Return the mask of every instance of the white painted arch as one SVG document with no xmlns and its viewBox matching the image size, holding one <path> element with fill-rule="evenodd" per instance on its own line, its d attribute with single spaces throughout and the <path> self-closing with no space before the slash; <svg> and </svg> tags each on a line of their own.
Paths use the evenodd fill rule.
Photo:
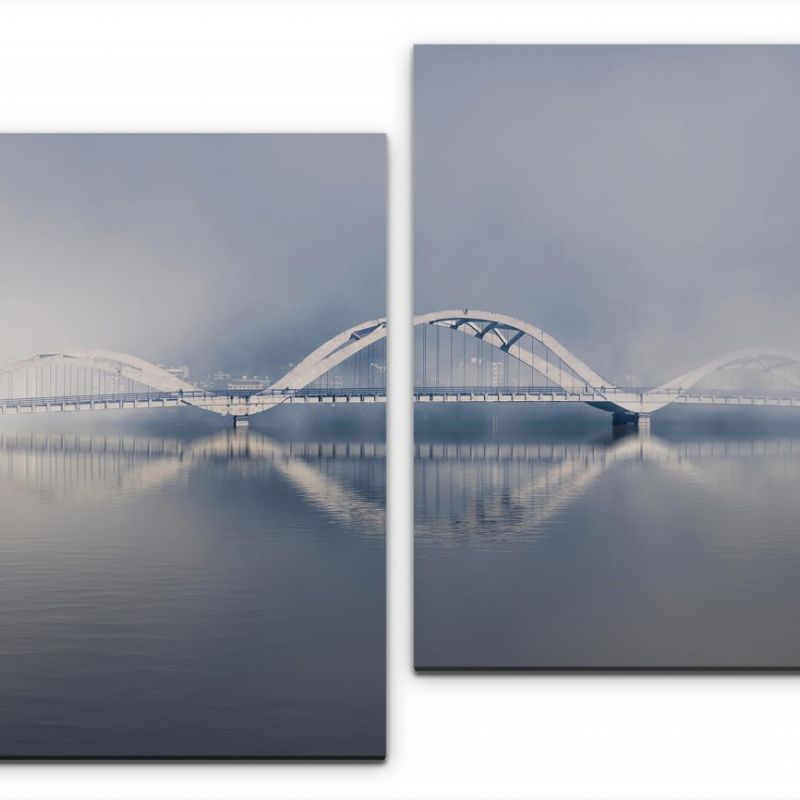
<svg viewBox="0 0 800 800">
<path fill-rule="evenodd" d="M 800 365 L 800 354 L 788 350 L 768 348 L 750 348 L 730 352 L 711 360 L 701 366 L 680 375 L 652 390 L 653 394 L 690 389 L 708 376 L 726 369 L 737 368 L 760 369 L 797 385 L 797 378 L 786 373 L 785 368 L 789 366 Z"/>
<path fill-rule="evenodd" d="M 597 390 L 613 388 L 612 384 L 593 370 L 557 340 L 539 327 L 508 315 L 483 310 L 461 309 L 440 311 L 417 315 L 414 319 L 414 326 L 433 325 L 445 327 L 479 338 L 544 375 L 556 385 L 566 389 L 574 389 L 576 380 L 582 385 Z M 65 365 L 102 370 L 140 383 L 160 392 L 171 393 L 197 393 L 197 387 L 172 375 L 162 368 L 129 354 L 97 349 L 78 349 L 66 351 L 44 353 L 0 366 L 0 374 L 23 371 L 28 368 L 52 365 Z M 323 343 L 262 393 L 266 395 L 303 389 L 326 373 L 367 347 L 385 338 L 387 334 L 386 318 L 377 318 L 351 326 Z M 518 342 L 525 333 L 545 346 L 575 374 L 565 381 L 563 372 L 555 363 L 523 349 Z M 206 407 L 204 398 L 189 401 L 193 406 Z M 262 406 L 266 410 L 276 403 Z M 221 413 L 216 407 L 207 408 Z"/>
<path fill-rule="evenodd" d="M 432 312 L 415 316 L 413 326 L 430 325 L 444 327 L 482 340 L 545 376 L 550 382 L 568 392 L 587 390 L 600 397 L 590 404 L 607 411 L 626 411 L 633 414 L 652 412 L 672 402 L 676 395 L 688 391 L 709 375 L 731 368 L 761 369 L 800 388 L 800 378 L 786 370 L 800 364 L 800 354 L 787 350 L 768 348 L 753 348 L 731 352 L 676 377 L 653 389 L 634 393 L 617 387 L 593 370 L 560 342 L 539 327 L 511 316 L 485 310 L 459 309 Z M 72 366 L 100 370 L 131 380 L 161 393 L 186 394 L 185 403 L 224 415 L 255 414 L 281 404 L 294 391 L 303 389 L 329 371 L 367 347 L 385 338 L 387 334 L 386 318 L 378 318 L 352 326 L 323 343 L 261 394 L 239 399 L 203 394 L 192 384 L 143 359 L 128 354 L 98 349 L 80 349 L 43 353 L 24 359 L 0 365 L 0 376 L 20 372 L 33 367 Z M 524 334 L 538 341 L 568 369 L 566 374 L 559 364 L 521 347 Z"/>
<path fill-rule="evenodd" d="M 507 315 L 484 310 L 463 309 L 438 311 L 414 316 L 413 326 L 434 325 L 449 328 L 480 339 L 541 373 L 555 384 L 569 390 L 575 389 L 575 379 L 564 380 L 564 374 L 557 364 L 523 349 L 518 342 L 525 333 L 542 344 L 569 368 L 581 385 L 601 391 L 613 388 L 613 384 L 594 371 L 560 342 L 537 326 Z M 285 375 L 270 386 L 265 393 L 304 388 L 327 372 L 368 346 L 386 337 L 387 333 L 386 318 L 380 318 L 355 325 L 338 334 L 322 344 Z"/>
<path fill-rule="evenodd" d="M 171 374 L 164 369 L 132 355 L 110 351 L 94 349 L 76 349 L 67 351 L 42 353 L 0 366 L 0 375 L 22 372 L 30 368 L 56 366 L 81 367 L 98 370 L 119 376 L 145 385 L 158 392 L 168 393 L 187 392 L 197 392 L 197 387 Z"/>
<path fill-rule="evenodd" d="M 332 337 L 314 350 L 288 372 L 266 389 L 263 393 L 271 393 L 275 391 L 296 390 L 303 389 L 327 372 L 372 344 L 385 338 L 387 334 L 386 318 L 380 318 L 355 325 Z"/>
<path fill-rule="evenodd" d="M 593 370 L 566 347 L 540 327 L 514 317 L 496 312 L 471 309 L 462 309 L 433 312 L 416 316 L 413 321 L 415 326 L 427 324 L 449 328 L 480 339 L 516 359 L 540 373 L 557 386 L 569 391 L 582 387 L 601 391 L 614 388 L 612 383 Z M 541 344 L 567 366 L 574 375 L 567 380 L 557 364 L 522 348 L 519 342 L 526 333 Z"/>
</svg>

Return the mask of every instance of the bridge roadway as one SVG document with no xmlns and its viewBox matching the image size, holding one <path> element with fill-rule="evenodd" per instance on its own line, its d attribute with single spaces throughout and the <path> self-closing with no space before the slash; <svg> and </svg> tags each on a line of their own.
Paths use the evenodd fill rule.
<svg viewBox="0 0 800 800">
<path fill-rule="evenodd" d="M 643 409 L 635 414 L 614 413 L 614 424 L 646 425 L 649 420 L 648 407 L 652 405 L 659 408 L 672 403 L 691 405 L 772 407 L 800 407 L 800 391 L 746 392 L 735 390 L 669 389 L 664 390 L 642 387 L 576 387 L 572 389 L 551 386 L 459 387 L 415 387 L 413 401 L 425 404 L 454 403 L 582 403 L 608 410 L 609 405 Z M 303 389 L 271 390 L 262 393 L 200 392 L 153 392 L 124 394 L 0 399 L 0 415 L 12 415 L 63 412 L 173 408 L 192 406 L 233 417 L 236 424 L 246 424 L 248 417 L 282 404 L 326 405 L 386 403 L 385 389 L 344 388 L 330 389 L 307 388 Z"/>
<path fill-rule="evenodd" d="M 414 391 L 414 401 L 421 403 L 523 402 L 584 403 L 613 413 L 614 424 L 648 425 L 651 412 L 673 403 L 689 405 L 776 407 L 800 407 L 800 390 L 752 391 L 713 389 L 666 389 L 654 387 L 607 387 L 595 388 L 588 386 L 570 388 L 545 386 L 522 387 L 509 386 L 505 387 L 417 387 Z M 621 412 L 620 408 L 632 410 Z"/>
<path fill-rule="evenodd" d="M 144 392 L 124 394 L 57 396 L 18 398 L 0 398 L 0 415 L 15 415 L 60 412 L 175 408 L 193 406 L 231 417 L 239 424 L 245 423 L 248 416 L 262 412 L 281 404 L 366 404 L 383 403 L 386 399 L 384 389 L 324 389 L 275 390 L 259 393 L 190 391 L 168 392 Z"/>
</svg>

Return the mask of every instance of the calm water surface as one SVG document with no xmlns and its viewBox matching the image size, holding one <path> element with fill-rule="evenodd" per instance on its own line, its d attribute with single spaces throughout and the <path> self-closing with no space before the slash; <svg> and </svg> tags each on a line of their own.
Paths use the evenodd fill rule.
<svg viewBox="0 0 800 800">
<path fill-rule="evenodd" d="M 145 435 L 0 433 L 0 594 L 0 756 L 381 756 L 384 749 L 385 676 L 384 447 L 370 442 L 276 442 L 254 431 L 244 434 L 226 432 L 172 437 Z"/>
<path fill-rule="evenodd" d="M 441 442 L 416 445 L 416 662 L 421 668 L 672 667 L 800 667 L 800 438 L 728 436 L 664 438 L 654 435 L 497 443 Z"/>
</svg>

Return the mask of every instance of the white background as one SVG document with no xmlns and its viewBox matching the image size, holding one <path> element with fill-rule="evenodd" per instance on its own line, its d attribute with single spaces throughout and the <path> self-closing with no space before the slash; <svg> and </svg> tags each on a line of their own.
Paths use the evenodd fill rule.
<svg viewBox="0 0 800 800">
<path fill-rule="evenodd" d="M 395 0 L 260 2 L 0 2 L 0 130 L 387 131 L 390 138 L 391 271 L 389 299 L 391 361 L 389 595 L 389 754 L 386 764 L 262 764 L 0 765 L 0 794 L 4 798 L 266 798 L 723 797 L 797 797 L 800 793 L 800 767 L 797 762 L 800 678 L 681 676 L 415 676 L 411 668 L 412 614 L 410 343 L 410 87 L 412 43 L 421 42 L 800 41 L 800 3 L 631 2 L 479 2 Z"/>
</svg>

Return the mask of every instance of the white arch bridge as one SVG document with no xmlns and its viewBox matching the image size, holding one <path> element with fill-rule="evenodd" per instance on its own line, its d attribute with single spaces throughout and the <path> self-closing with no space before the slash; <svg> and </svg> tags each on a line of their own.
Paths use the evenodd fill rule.
<svg viewBox="0 0 800 800">
<path fill-rule="evenodd" d="M 651 414 L 670 404 L 783 407 L 800 407 L 800 355 L 786 350 L 755 348 L 731 352 L 655 387 L 625 386 L 601 376 L 547 332 L 530 323 L 500 313 L 462 309 L 429 313 L 415 317 L 415 360 L 414 401 L 421 403 L 527 402 L 584 403 L 613 414 L 614 424 L 647 425 Z M 98 350 L 76 350 L 40 354 L 0 366 L 0 414 L 14 414 L 192 406 L 232 418 L 235 424 L 247 423 L 249 417 L 283 404 L 321 405 L 379 403 L 386 401 L 385 319 L 376 319 L 348 328 L 318 347 L 272 385 L 260 392 L 214 391 L 200 388 L 147 361 L 127 354 Z"/>
</svg>

